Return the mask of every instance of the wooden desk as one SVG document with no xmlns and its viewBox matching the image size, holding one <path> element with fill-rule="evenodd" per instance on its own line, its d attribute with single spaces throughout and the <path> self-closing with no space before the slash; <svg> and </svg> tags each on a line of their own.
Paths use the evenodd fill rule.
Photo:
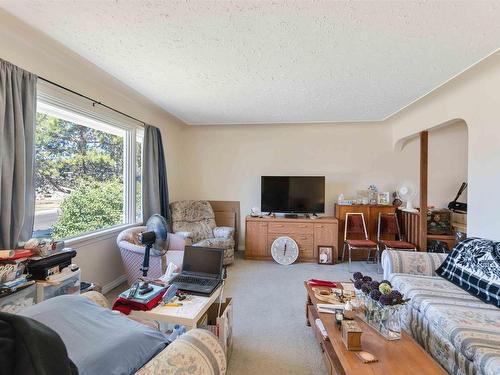
<svg viewBox="0 0 500 375">
<path fill-rule="evenodd" d="M 343 344 L 340 331 L 337 327 L 332 314 L 318 313 L 316 303 L 322 303 L 315 298 L 311 287 L 305 282 L 307 293 L 306 311 L 307 325 L 311 326 L 322 351 L 328 374 L 333 375 L 404 375 L 408 374 L 431 375 L 443 375 L 448 374 L 422 347 L 407 334 L 403 332 L 400 340 L 388 341 L 360 319 L 355 319 L 363 331 L 361 338 L 362 349 L 377 356 L 378 362 L 364 364 L 357 356 L 354 351 L 348 351 Z M 324 340 L 316 327 L 315 322 L 317 318 L 321 320 L 328 334 L 328 340 Z M 337 287 L 341 288 L 340 282 Z"/>
</svg>

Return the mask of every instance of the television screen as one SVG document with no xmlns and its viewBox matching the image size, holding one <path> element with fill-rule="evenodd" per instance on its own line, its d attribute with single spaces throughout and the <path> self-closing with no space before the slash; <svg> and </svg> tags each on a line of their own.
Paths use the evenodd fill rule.
<svg viewBox="0 0 500 375">
<path fill-rule="evenodd" d="M 325 193 L 325 176 L 261 176 L 261 212 L 300 213 L 324 213 Z"/>
</svg>

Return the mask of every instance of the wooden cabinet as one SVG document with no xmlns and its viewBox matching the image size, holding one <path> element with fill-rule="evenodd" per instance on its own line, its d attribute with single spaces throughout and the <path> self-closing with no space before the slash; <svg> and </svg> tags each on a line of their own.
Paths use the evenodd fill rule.
<svg viewBox="0 0 500 375">
<path fill-rule="evenodd" d="M 246 248 L 252 249 L 252 254 L 255 259 L 266 259 L 271 256 L 270 249 L 267 242 L 268 242 L 267 236 L 268 232 L 268 222 L 249 221 L 247 220 L 246 224 L 245 247 Z M 244 256 L 247 257 L 247 251 Z"/>
<path fill-rule="evenodd" d="M 395 213 L 396 208 L 394 206 L 384 205 L 341 205 L 335 204 L 335 216 L 338 220 L 338 242 L 339 256 L 342 255 L 343 244 L 344 240 L 345 220 L 346 213 L 363 213 L 367 228 L 368 236 L 370 240 L 377 241 L 378 219 L 379 213 Z M 362 250 L 357 250 L 352 252 L 352 260 L 365 260 L 368 254 L 368 251 Z M 394 239 L 394 237 L 386 237 L 383 239 Z M 359 238 L 351 238 L 354 239 L 364 239 L 361 235 Z"/>
<path fill-rule="evenodd" d="M 334 250 L 334 259 L 337 259 L 337 220 L 333 218 L 307 219 L 261 218 L 256 218 L 248 216 L 246 220 L 245 253 L 245 259 L 272 259 L 270 249 L 272 244 L 275 239 L 281 236 L 288 236 L 292 238 L 297 242 L 299 249 L 299 261 L 310 262 L 316 262 L 318 258 L 317 250 L 318 246 L 333 246 Z"/>
</svg>

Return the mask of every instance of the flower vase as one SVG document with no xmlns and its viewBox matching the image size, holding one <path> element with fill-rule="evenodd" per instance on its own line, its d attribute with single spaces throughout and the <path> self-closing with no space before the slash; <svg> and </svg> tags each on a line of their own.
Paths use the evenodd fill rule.
<svg viewBox="0 0 500 375">
<path fill-rule="evenodd" d="M 361 317 L 365 322 L 375 329 L 388 340 L 397 340 L 401 338 L 401 331 L 400 310 L 403 305 L 385 306 L 365 295 L 362 299 L 364 307 L 362 316 Z"/>
</svg>

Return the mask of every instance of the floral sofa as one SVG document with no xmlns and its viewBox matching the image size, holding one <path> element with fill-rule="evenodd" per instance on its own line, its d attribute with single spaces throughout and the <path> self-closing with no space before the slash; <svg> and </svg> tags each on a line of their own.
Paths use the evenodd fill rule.
<svg viewBox="0 0 500 375">
<path fill-rule="evenodd" d="M 234 262 L 234 252 L 235 242 L 234 238 L 235 228 L 229 227 L 217 227 L 213 209 L 208 201 L 202 201 L 185 200 L 170 203 L 170 207 L 173 231 L 177 235 L 183 236 L 187 240 L 187 245 L 191 244 L 195 246 L 224 249 L 224 266 Z"/>
<path fill-rule="evenodd" d="M 485 302 L 469 292 L 440 276 L 436 272 L 443 262 L 449 262 L 446 254 L 437 254 L 420 252 L 416 253 L 389 250 L 383 252 L 382 261 L 385 277 L 410 300 L 402 315 L 402 327 L 410 334 L 451 374 L 462 374 L 473 375 L 477 374 L 500 375 L 500 309 L 494 304 Z M 471 246 L 476 246 L 473 240 L 456 247 L 450 255 L 452 257 L 457 254 L 467 254 Z M 500 275 L 491 277 L 491 282 L 497 282 Z M 475 257 L 469 253 L 468 258 Z"/>
</svg>

